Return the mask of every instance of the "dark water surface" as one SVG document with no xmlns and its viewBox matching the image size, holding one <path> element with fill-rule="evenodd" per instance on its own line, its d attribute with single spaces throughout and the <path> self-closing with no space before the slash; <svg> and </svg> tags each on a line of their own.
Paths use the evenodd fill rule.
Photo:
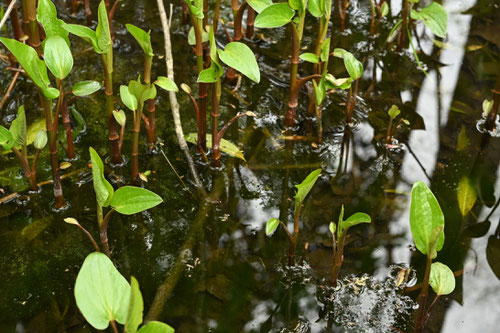
<svg viewBox="0 0 500 333">
<path fill-rule="evenodd" d="M 357 125 L 351 130 L 344 125 L 346 93 L 337 91 L 326 99 L 323 111 L 324 143 L 314 146 L 316 119 L 306 117 L 307 95 L 302 93 L 295 134 L 306 138 L 294 141 L 293 149 L 285 149 L 283 119 L 286 110 L 290 40 L 287 28 L 259 30 L 266 39 L 245 40 L 257 55 L 262 75 L 261 83 L 257 85 L 244 78 L 238 92 L 230 95 L 231 85 L 224 86 L 221 103 L 221 124 L 240 111 L 253 110 L 256 119 L 240 119 L 224 137 L 240 146 L 247 163 L 224 155 L 222 168 L 215 170 L 195 153 L 196 166 L 211 200 L 207 204 L 197 197 L 187 167 L 176 140 L 167 94 L 160 92 L 157 103 L 157 126 L 162 148 L 190 189 L 186 190 L 161 154 L 146 155 L 145 141 L 141 144 L 140 171 L 154 171 L 143 186 L 161 195 L 165 203 L 142 214 L 112 217 L 109 227 L 111 257 L 124 277 L 135 276 L 141 285 L 147 313 L 161 284 L 169 293 L 159 319 L 184 332 L 412 332 L 416 294 L 403 291 L 423 276 L 425 258 L 414 250 L 409 225 L 409 195 L 413 182 L 420 180 L 431 186 L 445 214 L 445 244 L 437 259 L 459 273 L 456 291 L 438 301 L 427 325 L 427 332 L 497 332 L 500 319 L 500 210 L 496 209 L 500 195 L 500 139 L 476 130 L 484 99 L 491 99 L 500 62 L 500 1 L 444 0 L 449 16 L 448 37 L 442 50 L 433 44 L 432 35 L 419 25 L 421 57 L 430 75 L 425 76 L 418 68 L 410 49 L 398 54 L 392 47 L 382 45 L 398 17 L 401 1 L 392 1 L 392 15 L 381 23 L 379 37 L 369 37 L 370 7 L 368 1 L 354 1 L 349 9 L 345 34 L 338 32 L 338 14 L 334 12 L 332 46 L 346 48 L 366 65 L 355 113 Z M 31 197 L 22 196 L 0 206 L 0 332 L 93 332 L 74 304 L 73 285 L 85 256 L 94 250 L 81 230 L 62 221 L 69 216 L 77 218 L 93 235 L 98 236 L 88 151 L 90 145 L 102 156 L 109 156 L 103 92 L 75 103 L 86 121 L 86 130 L 77 141 L 79 159 L 62 173 L 74 173 L 63 181 L 64 194 L 71 207 L 61 213 L 52 211 L 53 198 L 50 185 Z M 115 17 L 115 89 L 142 74 L 143 53 L 123 25 L 129 22 L 151 32 L 155 54 L 163 57 L 163 37 L 155 1 L 124 1 Z M 263 229 L 268 218 L 277 217 L 292 224 L 294 186 L 319 166 L 324 171 L 305 203 L 296 266 L 287 267 L 287 237 L 281 228 L 269 239 Z M 360 211 L 370 215 L 374 223 L 351 228 L 339 285 L 335 291 L 326 283 L 332 260 L 328 223 L 337 219 L 342 203 L 348 215 Z M 176 3 L 173 24 L 174 59 L 177 83 L 186 82 L 196 91 L 195 57 L 186 41 L 189 26 L 181 23 L 180 5 Z M 0 124 L 8 126 L 22 103 L 26 106 L 28 125 L 43 117 L 32 83 L 21 77 L 0 116 Z M 99 57 L 86 49 L 89 45 L 74 37 L 75 65 L 67 84 L 85 79 L 104 80 Z M 12 156 L 0 156 L 0 187 L 5 194 L 27 191 L 22 173 Z M 399 129 L 395 135 L 404 147 L 389 151 L 381 145 L 388 122 L 387 111 L 392 104 L 398 105 L 412 125 Z M 462 218 L 457 201 L 457 187 L 462 177 L 468 177 L 479 195 L 471 213 Z M 186 94 L 178 93 L 185 133 L 196 131 L 194 112 Z M 116 187 L 129 183 L 131 166 L 107 170 L 108 178 Z M 85 23 L 82 8 L 73 19 L 61 1 L 56 1 L 60 17 L 67 22 Z M 313 46 L 317 22 L 309 15 L 303 46 Z M 39 165 L 39 182 L 52 178 L 46 151 Z M 165 75 L 164 58 L 154 58 L 153 76 Z M 413 268 L 406 281 L 396 287 L 396 276 L 409 265 Z M 0 89 L 3 93 L 11 81 L 11 73 L 0 77 Z M 124 154 L 130 157 L 131 127 L 124 142 Z M 331 68 L 334 75 L 343 73 L 342 63 L 333 60 Z M 221 28 L 217 37 L 220 48 L 228 42 Z M 226 4 L 222 17 L 230 22 L 230 5 Z M 310 73 L 313 67 L 302 62 L 302 75 Z"/>
</svg>

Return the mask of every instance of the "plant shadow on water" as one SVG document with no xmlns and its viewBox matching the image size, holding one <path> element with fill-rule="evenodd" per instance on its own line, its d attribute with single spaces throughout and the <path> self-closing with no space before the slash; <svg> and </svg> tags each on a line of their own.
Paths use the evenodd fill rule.
<svg viewBox="0 0 500 333">
<path fill-rule="evenodd" d="M 448 15 L 448 38 L 436 38 L 415 15 L 406 29 L 396 30 L 393 41 L 386 41 L 408 1 L 351 1 L 341 22 L 336 0 L 331 15 L 331 52 L 343 57 L 315 57 L 319 21 L 330 15 L 306 15 L 300 52 L 310 53 L 296 65 L 298 79 L 327 68 L 330 77 L 314 77 L 298 95 L 295 117 L 285 126 L 290 97 L 289 78 L 293 30 L 300 20 L 275 29 L 255 28 L 255 35 L 239 39 L 255 54 L 260 71 L 259 85 L 242 76 L 239 83 L 227 83 L 218 75 L 210 85 L 208 98 L 211 102 L 213 85 L 217 97 L 218 125 L 231 123 L 235 116 L 249 112 L 256 117 L 241 117 L 224 130 L 224 139 L 236 145 L 236 154 L 204 152 L 190 145 L 207 198 L 198 197 L 175 134 L 167 94 L 158 90 L 155 113 L 156 135 L 163 143 L 156 145 L 169 160 L 151 150 L 151 139 L 132 137 L 132 111 L 120 106 L 128 118 L 122 149 L 125 166 L 113 168 L 104 162 L 104 175 L 116 189 L 130 183 L 131 163 L 140 185 L 159 195 L 164 202 L 145 212 L 128 216 L 115 214 L 109 223 L 108 242 L 112 261 L 126 281 L 137 278 L 144 301 L 144 320 L 160 320 L 182 332 L 413 332 L 418 311 L 419 291 L 426 272 L 427 257 L 413 248 L 414 240 L 409 222 L 412 184 L 422 181 L 430 187 L 444 214 L 444 243 L 433 262 L 445 264 L 456 277 L 455 291 L 435 299 L 436 276 L 429 270 L 430 283 L 425 330 L 431 332 L 496 332 L 500 310 L 500 179 L 500 140 L 492 130 L 482 131 L 499 96 L 500 8 L 496 1 L 442 1 Z M 149 33 L 155 57 L 150 66 L 153 79 L 166 75 L 163 63 L 163 35 L 155 1 L 122 1 L 113 17 L 114 97 L 105 96 L 103 90 L 72 103 L 85 122 L 72 114 L 76 159 L 68 158 L 61 148 L 58 158 L 68 169 L 60 168 L 64 198 L 70 205 L 66 210 L 55 213 L 49 149 L 40 150 L 36 176 L 42 190 L 28 193 L 29 185 L 14 155 L 0 151 L 0 197 L 11 198 L 0 203 L 0 332 L 93 332 L 75 302 L 74 287 L 81 265 L 94 248 L 82 231 L 62 221 L 72 216 L 93 235 L 100 235 L 88 148 L 92 146 L 105 162 L 110 156 L 106 115 L 109 104 L 120 105 L 119 89 L 144 73 L 144 52 L 124 24 L 132 24 Z M 197 58 L 187 41 L 191 24 L 182 21 L 182 1 L 174 1 L 172 31 L 175 83 L 191 86 L 194 99 L 198 100 Z M 0 125 L 8 129 L 24 104 L 29 137 L 45 127 L 44 114 L 32 82 L 21 74 L 7 102 L 0 111 Z M 102 60 L 84 39 L 70 37 L 74 66 L 64 83 L 68 88 L 81 81 L 105 82 Z M 330 222 L 339 216 L 342 208 L 348 217 L 364 211 L 372 222 L 351 228 L 345 238 L 338 281 L 334 287 L 329 279 L 338 239 L 332 238 Z M 215 40 L 205 42 L 223 53 L 233 31 L 231 6 L 222 4 Z M 190 94 L 178 93 L 183 129 L 197 142 L 197 122 Z M 58 17 L 68 23 L 87 24 L 83 5 L 71 16 L 70 9 L 56 1 Z M 313 170 L 323 170 L 298 206 L 293 205 L 297 187 Z M 293 242 L 295 265 L 289 265 L 290 240 L 284 228 L 293 236 L 297 208 L 301 236 Z M 0 86 L 3 95 L 13 76 L 2 62 Z M 266 237 L 266 222 L 273 218 L 277 221 L 273 238 Z M 91 1 L 93 29 L 97 26 L 98 1 Z M 363 72 L 352 76 L 348 66 L 360 62 Z M 28 140 L 29 163 L 36 151 Z M 57 142 L 67 140 L 61 124 Z M 269 2 L 252 0 L 250 4 L 266 6 Z M 417 5 L 420 13 L 430 0 Z M 138 151 L 139 159 L 132 162 L 130 156 Z M 343 79 L 353 81 L 342 90 Z M 211 104 L 205 108 L 210 118 Z M 391 5 L 388 13 L 382 3 Z"/>
</svg>

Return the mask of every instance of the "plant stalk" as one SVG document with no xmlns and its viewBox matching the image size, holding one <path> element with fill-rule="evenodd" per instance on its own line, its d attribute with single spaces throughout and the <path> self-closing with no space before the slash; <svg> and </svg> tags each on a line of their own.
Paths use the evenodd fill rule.
<svg viewBox="0 0 500 333">
<path fill-rule="evenodd" d="M 427 257 L 425 272 L 422 288 L 420 293 L 418 302 L 419 306 L 418 312 L 416 317 L 415 326 L 415 333 L 419 333 L 423 332 L 424 324 L 424 319 L 426 311 L 425 310 L 429 287 L 429 283 L 432 259 L 429 253 Z"/>
<path fill-rule="evenodd" d="M 146 126 L 147 136 L 147 141 L 149 149 L 152 150 L 157 139 L 156 135 L 156 131 L 155 126 L 156 128 L 155 111 L 155 99 L 151 99 L 147 101 L 148 109 L 148 126 Z M 151 77 L 152 57 L 145 54 L 144 81 L 146 85 L 151 86 Z"/>
<path fill-rule="evenodd" d="M 76 157 L 74 149 L 74 142 L 72 132 L 71 123 L 69 113 L 67 107 L 66 100 L 65 96 L 62 101 L 62 114 L 63 122 L 65 129 L 67 141 L 67 147 L 66 151 L 68 159 L 73 159 Z"/>
<path fill-rule="evenodd" d="M 143 108 L 143 104 L 139 102 L 138 107 L 134 115 L 134 123 L 132 139 L 132 153 L 131 151 L 132 159 L 132 182 L 135 183 L 137 182 L 139 173 L 138 160 L 139 133 L 141 124 Z"/>
<path fill-rule="evenodd" d="M 8 0 L 7 4 L 9 7 L 11 3 L 14 2 L 13 8 L 11 12 L 10 13 L 10 17 L 14 38 L 19 41 L 20 41 L 24 34 L 23 33 L 19 18 L 19 16 L 17 8 L 17 0 Z"/>
</svg>

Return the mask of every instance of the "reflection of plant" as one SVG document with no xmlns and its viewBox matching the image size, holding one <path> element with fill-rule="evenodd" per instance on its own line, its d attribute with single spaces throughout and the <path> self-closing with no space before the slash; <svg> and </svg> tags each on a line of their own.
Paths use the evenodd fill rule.
<svg viewBox="0 0 500 333">
<path fill-rule="evenodd" d="M 447 12 L 440 4 L 433 2 L 428 6 L 418 11 L 413 9 L 414 4 L 419 2 L 419 0 L 403 0 L 403 9 L 401 13 L 402 17 L 396 24 L 389 34 L 388 40 L 392 39 L 396 31 L 399 31 L 398 38 L 397 50 L 402 51 L 405 40 L 405 36 L 407 36 L 419 68 L 426 73 L 419 59 L 412 37 L 411 30 L 413 21 L 419 21 L 423 23 L 438 37 L 445 38 L 447 31 Z"/>
<path fill-rule="evenodd" d="M 163 201 L 158 195 L 148 190 L 139 187 L 127 186 L 122 187 L 115 191 L 110 183 L 104 178 L 104 167 L 101 158 L 91 146 L 89 149 L 91 160 L 93 181 L 93 185 L 96 196 L 97 206 L 97 219 L 100 232 L 101 243 L 103 244 L 105 253 L 109 256 L 110 254 L 107 235 L 107 226 L 112 213 L 116 211 L 121 214 L 130 215 L 141 212 L 156 206 Z M 103 213 L 103 208 L 110 206 L 111 208 L 104 217 Z M 79 224 L 73 219 L 65 222 L 73 224 Z"/>
<path fill-rule="evenodd" d="M 333 261 L 331 270 L 330 275 L 330 284 L 335 285 L 337 281 L 340 270 L 343 260 L 343 251 L 347 234 L 349 228 L 358 224 L 365 223 L 371 223 L 371 219 L 369 215 L 359 212 L 352 215 L 344 221 L 344 206 L 342 205 L 337 225 L 333 222 L 330 223 L 329 228 L 332 235 L 333 243 Z"/>
<path fill-rule="evenodd" d="M 294 221 L 294 231 L 293 236 L 288 228 L 283 222 L 276 218 L 272 218 L 267 222 L 266 227 L 266 235 L 271 235 L 277 228 L 280 224 L 286 233 L 288 237 L 289 243 L 289 264 L 292 265 L 294 264 L 295 251 L 299 235 L 299 227 L 300 217 L 302 209 L 302 205 L 305 199 L 315 184 L 321 173 L 322 169 L 317 169 L 310 173 L 304 180 L 300 185 L 296 185 L 297 191 L 295 198 Z"/>
<path fill-rule="evenodd" d="M 142 295 L 137 280 L 132 276 L 130 285 L 115 267 L 110 259 L 106 256 L 99 252 L 95 252 L 88 255 L 83 264 L 79 272 L 76 280 L 74 293 L 77 305 L 82 314 L 89 323 L 95 328 L 99 330 L 106 330 L 110 324 L 114 333 L 118 333 L 117 323 L 124 325 L 124 333 L 173 333 L 174 329 L 167 324 L 155 321 L 151 321 L 144 325 L 138 330 L 139 325 L 143 322 L 143 313 L 144 307 Z"/>
<path fill-rule="evenodd" d="M 445 264 L 431 262 L 437 256 L 437 252 L 442 249 L 444 242 L 444 216 L 437 200 L 429 188 L 423 182 L 419 181 L 413 185 L 411 197 L 410 218 L 410 224 L 411 230 L 417 249 L 423 254 L 427 256 L 427 260 L 422 288 L 419 297 L 419 309 L 415 323 L 415 332 L 422 332 L 426 321 L 426 313 L 432 309 L 432 305 L 427 310 L 426 303 L 430 284 L 438 296 L 444 294 L 451 293 L 454 288 L 454 278 L 453 274 Z"/>
<path fill-rule="evenodd" d="M 401 111 L 400 110 L 396 105 L 392 105 L 390 109 L 388 110 L 388 114 L 390 118 L 389 124 L 387 130 L 385 141 L 386 146 L 390 146 L 392 143 L 394 134 L 396 130 L 400 125 L 402 123 L 409 125 L 409 121 L 405 119 L 400 117 L 397 123 L 394 126 L 394 120 L 399 116 Z"/>
<path fill-rule="evenodd" d="M 40 150 L 44 148 L 47 143 L 47 135 L 45 131 L 41 130 L 37 133 L 32 145 L 36 148 L 31 168 L 29 164 L 27 147 L 29 143 L 27 136 L 26 117 L 23 105 L 18 109 L 17 118 L 12 122 L 9 130 L 2 126 L 0 126 L 0 146 L 6 151 L 11 150 L 19 161 L 30 186 L 30 190 L 34 191 L 38 190 L 36 171 L 36 167 Z"/>
</svg>

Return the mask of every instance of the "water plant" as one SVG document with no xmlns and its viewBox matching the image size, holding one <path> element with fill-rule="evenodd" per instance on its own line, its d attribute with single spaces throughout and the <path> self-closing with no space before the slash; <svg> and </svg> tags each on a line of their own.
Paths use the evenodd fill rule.
<svg viewBox="0 0 500 333">
<path fill-rule="evenodd" d="M 393 140 L 394 134 L 396 130 L 400 125 L 402 123 L 409 125 L 409 121 L 401 117 L 400 117 L 398 121 L 394 126 L 394 123 L 395 119 L 399 116 L 401 112 L 399 108 L 395 105 L 392 105 L 390 109 L 388 111 L 389 118 L 389 122 L 385 138 L 385 145 L 390 148 L 393 146 Z"/>
<path fill-rule="evenodd" d="M 432 260 L 437 257 L 437 252 L 442 249 L 444 242 L 444 215 L 438 202 L 431 190 L 422 181 L 417 181 L 413 186 L 411 194 L 410 217 L 410 226 L 416 248 L 423 254 L 426 255 L 426 263 L 425 272 L 418 301 L 419 307 L 415 322 L 415 332 L 422 332 L 425 324 L 426 306 L 431 275 L 433 265 Z M 434 290 L 438 289 L 442 295 L 442 289 L 446 290 L 447 287 L 440 286 L 449 284 L 449 272 L 443 272 L 443 264 L 433 266 L 435 271 L 433 275 L 432 286 Z M 441 276 L 445 277 L 443 283 Z"/>
<path fill-rule="evenodd" d="M 93 181 L 93 185 L 96 196 L 97 208 L 97 220 L 100 232 L 100 238 L 106 254 L 110 257 L 110 251 L 108 243 L 107 230 L 109 219 L 115 211 L 121 214 L 128 215 L 132 215 L 154 207 L 164 201 L 156 194 L 146 189 L 132 186 L 124 186 L 115 191 L 111 185 L 104 176 L 104 168 L 102 160 L 94 149 L 90 146 L 89 151 L 91 159 Z M 104 216 L 103 212 L 103 208 L 111 207 Z"/>
<path fill-rule="evenodd" d="M 265 232 L 268 237 L 281 225 L 282 229 L 285 231 L 289 241 L 289 265 L 293 265 L 295 261 L 295 252 L 298 241 L 300 226 L 300 218 L 302 211 L 304 201 L 314 186 L 322 171 L 321 169 L 316 169 L 309 174 L 304 180 L 303 182 L 295 186 L 297 189 L 295 196 L 294 223 L 293 235 L 285 224 L 277 218 L 271 218 L 266 224 Z"/>
<path fill-rule="evenodd" d="M 307 5 L 307 1 L 303 0 L 294 0 L 287 3 L 277 3 L 275 4 L 263 2 L 258 9 L 254 8 L 259 13 L 255 20 L 255 27 L 262 28 L 275 28 L 290 25 L 292 33 L 292 46 L 290 76 L 290 87 L 287 113 L 285 119 L 285 126 L 290 127 L 294 126 L 294 121 L 298 106 L 298 96 L 305 83 L 313 79 L 322 77 L 319 74 L 315 74 L 301 78 L 298 75 L 298 68 L 300 60 L 300 52 L 305 20 Z"/>
<path fill-rule="evenodd" d="M 438 37 L 445 38 L 447 31 L 447 12 L 441 5 L 435 2 L 431 2 L 428 6 L 417 11 L 413 7 L 414 5 L 419 3 L 419 0 L 403 0 L 403 8 L 401 14 L 402 18 L 398 21 L 389 34 L 388 40 L 392 40 L 394 36 L 398 36 L 397 51 L 402 51 L 405 41 L 407 35 L 411 47 L 419 68 L 425 73 L 426 72 L 421 63 L 413 41 L 411 31 L 415 26 L 411 23 L 420 21 Z M 399 31 L 398 35 L 395 31 Z"/>
<path fill-rule="evenodd" d="M 114 108 L 113 95 L 113 48 L 108 14 L 104 0 L 99 3 L 98 12 L 98 24 L 95 31 L 87 27 L 73 24 L 62 24 L 62 28 L 73 34 L 82 38 L 92 44 L 94 52 L 101 55 L 104 70 L 107 120 L 108 128 L 108 137 L 111 149 L 111 162 L 114 164 L 119 164 L 123 161 L 119 147 L 119 134 L 118 129 L 119 125 L 113 115 Z"/>
<path fill-rule="evenodd" d="M 332 221 L 329 225 L 329 230 L 332 235 L 333 245 L 332 247 L 333 251 L 333 258 L 332 267 L 330 273 L 330 284 L 335 286 L 338 278 L 339 274 L 343 261 L 343 252 L 348 231 L 350 227 L 363 223 L 371 223 L 371 218 L 368 214 L 359 212 L 352 215 L 348 218 L 344 220 L 344 205 L 342 205 L 337 224 Z"/>
<path fill-rule="evenodd" d="M 150 321 L 138 329 L 143 320 L 144 303 L 138 282 L 132 275 L 130 283 L 125 279 L 106 255 L 95 251 L 87 256 L 77 276 L 74 289 L 76 303 L 80 311 L 89 324 L 99 330 L 104 330 L 111 326 L 114 333 L 119 333 L 117 323 L 124 325 L 124 333 L 173 333 L 174 329 L 167 324 L 156 321 Z"/>
<path fill-rule="evenodd" d="M 260 83 L 260 71 L 255 56 L 249 47 L 242 43 L 238 42 L 232 42 L 227 44 L 224 50 L 217 49 L 214 36 L 213 27 L 210 27 L 209 35 L 210 45 L 210 55 L 211 63 L 210 67 L 200 72 L 197 82 L 212 83 L 212 133 L 211 137 L 212 143 L 212 158 L 214 165 L 219 166 L 220 164 L 221 152 L 220 145 L 224 135 L 231 124 L 239 118 L 245 116 L 255 116 L 253 112 L 249 112 L 239 113 L 233 117 L 219 130 L 219 106 L 221 95 L 221 78 L 223 74 L 223 70 L 220 62 L 238 71 L 256 83 Z M 196 101 L 191 97 L 192 102 L 195 103 L 195 109 L 199 109 L 196 105 Z"/>
<path fill-rule="evenodd" d="M 33 191 L 38 191 L 37 178 L 37 163 L 40 151 L 47 145 L 47 135 L 45 131 L 41 130 L 37 133 L 32 142 L 35 148 L 33 160 L 30 167 L 28 155 L 28 150 L 27 146 L 31 143 L 27 134 L 26 118 L 24 106 L 20 106 L 18 110 L 16 119 L 13 120 L 9 129 L 7 129 L 0 125 L 0 145 L 4 151 L 12 151 L 18 160 L 28 181 L 30 190 Z"/>
</svg>

